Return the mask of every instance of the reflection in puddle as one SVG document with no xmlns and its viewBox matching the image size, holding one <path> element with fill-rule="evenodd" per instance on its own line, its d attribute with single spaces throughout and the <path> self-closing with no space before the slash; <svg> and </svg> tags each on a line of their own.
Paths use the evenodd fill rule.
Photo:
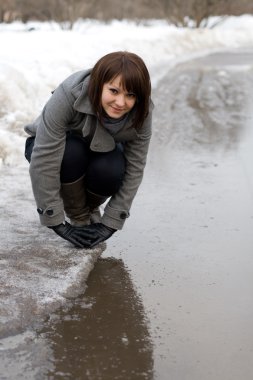
<svg viewBox="0 0 253 380">
<path fill-rule="evenodd" d="M 153 379 L 153 348 L 142 303 L 135 290 L 122 260 L 110 259 L 99 259 L 88 280 L 84 298 L 79 298 L 72 310 L 58 312 L 54 321 L 49 323 L 47 328 L 43 330 L 42 334 L 47 340 L 53 351 L 53 362 L 55 367 L 53 372 L 47 373 L 50 379 L 107 379 Z"/>
</svg>

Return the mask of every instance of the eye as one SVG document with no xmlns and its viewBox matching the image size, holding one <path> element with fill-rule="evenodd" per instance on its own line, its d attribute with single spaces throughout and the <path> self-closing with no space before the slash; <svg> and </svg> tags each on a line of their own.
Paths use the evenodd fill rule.
<svg viewBox="0 0 253 380">
<path fill-rule="evenodd" d="M 117 90 L 113 88 L 109 88 L 109 90 L 112 94 L 116 94 L 119 92 Z"/>
<path fill-rule="evenodd" d="M 135 99 L 136 97 L 137 96 L 133 93 L 129 93 L 128 92 L 127 97 L 131 99 Z"/>
</svg>

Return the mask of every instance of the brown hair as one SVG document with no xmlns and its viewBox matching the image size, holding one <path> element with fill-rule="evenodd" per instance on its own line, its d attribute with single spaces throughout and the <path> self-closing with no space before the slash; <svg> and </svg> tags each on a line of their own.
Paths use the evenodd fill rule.
<svg viewBox="0 0 253 380">
<path fill-rule="evenodd" d="M 118 51 L 106 55 L 99 60 L 92 69 L 90 79 L 88 91 L 89 98 L 94 110 L 101 122 L 103 109 L 102 108 L 101 100 L 103 85 L 111 81 L 119 75 L 122 75 L 122 85 L 126 91 L 136 94 L 136 102 L 134 108 L 135 109 L 133 127 L 140 128 L 142 125 L 149 112 L 149 106 L 151 90 L 150 76 L 144 61 L 136 54 L 128 52 Z"/>
</svg>

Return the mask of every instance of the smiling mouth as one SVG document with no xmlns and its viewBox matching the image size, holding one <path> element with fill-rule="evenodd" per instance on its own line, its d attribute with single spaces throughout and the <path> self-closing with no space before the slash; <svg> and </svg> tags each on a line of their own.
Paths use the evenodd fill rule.
<svg viewBox="0 0 253 380">
<path fill-rule="evenodd" d="M 125 110 L 123 109 L 116 108 L 112 106 L 113 107 L 111 107 L 113 111 L 118 112 L 122 112 Z"/>
</svg>

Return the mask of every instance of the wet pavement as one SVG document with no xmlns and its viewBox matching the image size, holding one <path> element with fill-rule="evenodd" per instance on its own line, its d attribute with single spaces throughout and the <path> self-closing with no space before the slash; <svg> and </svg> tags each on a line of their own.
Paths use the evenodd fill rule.
<svg viewBox="0 0 253 380">
<path fill-rule="evenodd" d="M 135 290 L 127 269 L 126 269 L 122 260 L 111 258 L 101 258 L 97 263 L 89 278 L 89 285 L 84 296 L 76 300 L 76 305 L 65 312 L 63 310 L 55 315 L 55 321 L 49 324 L 50 328 L 45 328 L 44 336 L 50 341 L 50 345 L 53 349 L 54 365 L 53 371 L 47 375 L 55 379 L 102 379 L 125 379 L 130 378 L 149 379 L 153 378 L 153 354 L 152 343 L 142 302 Z"/>
<path fill-rule="evenodd" d="M 253 308 L 252 303 L 253 279 L 253 167 L 253 107 L 252 100 L 253 78 L 252 51 L 231 51 L 212 55 L 179 65 L 169 72 L 158 85 L 153 96 L 156 106 L 154 118 L 154 134 L 144 180 L 123 231 L 116 234 L 108 241 L 107 249 L 98 260 L 83 289 L 83 294 L 71 298 L 70 303 L 49 314 L 42 327 L 34 331 L 25 332 L 17 338 L 7 336 L 1 343 L 1 379 L 97 379 L 218 380 L 252 379 L 253 375 Z"/>
</svg>

